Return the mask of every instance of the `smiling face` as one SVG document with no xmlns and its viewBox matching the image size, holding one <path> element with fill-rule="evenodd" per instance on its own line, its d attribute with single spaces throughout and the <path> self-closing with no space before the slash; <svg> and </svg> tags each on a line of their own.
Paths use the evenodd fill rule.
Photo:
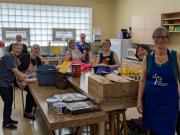
<svg viewBox="0 0 180 135">
<path fill-rule="evenodd" d="M 34 56 L 38 57 L 40 54 L 40 49 L 39 45 L 35 44 L 31 47 L 31 52 Z"/>
<path fill-rule="evenodd" d="M 144 56 L 147 54 L 147 50 L 142 47 L 139 47 L 137 50 L 137 57 L 141 60 L 143 60 Z"/>
<path fill-rule="evenodd" d="M 76 45 L 75 40 L 71 39 L 68 41 L 68 45 L 70 49 L 74 49 L 75 47 L 75 43 Z"/>
<path fill-rule="evenodd" d="M 21 44 L 17 44 L 17 43 L 13 45 L 12 48 L 12 52 L 17 56 L 21 54 L 23 49 L 22 45 Z"/>
<path fill-rule="evenodd" d="M 103 47 L 102 47 L 104 51 L 110 51 L 110 45 L 111 47 L 110 42 L 109 40 L 105 40 L 103 43 Z"/>
<path fill-rule="evenodd" d="M 167 46 L 169 38 L 169 33 L 167 29 L 163 27 L 160 27 L 156 29 L 153 34 L 153 38 L 155 45 L 155 47 L 159 49 L 163 49 L 167 48 Z"/>
</svg>

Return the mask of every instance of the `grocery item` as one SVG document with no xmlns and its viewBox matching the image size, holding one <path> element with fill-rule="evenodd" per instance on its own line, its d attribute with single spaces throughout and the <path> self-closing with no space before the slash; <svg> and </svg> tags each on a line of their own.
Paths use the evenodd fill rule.
<svg viewBox="0 0 180 135">
<path fill-rule="evenodd" d="M 88 112 L 100 110 L 100 106 L 97 104 L 89 100 L 87 101 L 82 101 L 78 102 L 68 103 L 66 107 L 69 112 L 73 114 L 78 114 Z"/>
<path fill-rule="evenodd" d="M 86 100 L 88 97 L 79 93 L 66 93 L 68 94 L 64 94 L 58 95 L 59 94 L 55 95 L 55 97 L 59 97 L 59 98 L 63 99 L 64 102 L 70 102 L 79 101 Z"/>
<path fill-rule="evenodd" d="M 58 114 L 64 114 L 66 107 L 67 104 L 63 102 L 56 102 L 52 104 L 54 105 L 53 106 L 55 109 L 55 113 Z"/>
<path fill-rule="evenodd" d="M 59 72 L 63 73 L 67 73 L 68 69 L 71 65 L 72 62 L 70 61 L 64 60 L 63 64 L 60 66 L 58 64 L 59 70 Z"/>
<path fill-rule="evenodd" d="M 53 103 L 57 102 L 61 100 L 61 98 L 54 96 L 46 99 L 48 107 L 48 108 L 52 108 L 53 107 Z"/>
</svg>

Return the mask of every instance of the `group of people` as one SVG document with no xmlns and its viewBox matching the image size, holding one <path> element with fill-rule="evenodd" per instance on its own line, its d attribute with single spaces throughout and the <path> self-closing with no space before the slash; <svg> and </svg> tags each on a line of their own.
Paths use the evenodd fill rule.
<svg viewBox="0 0 180 135">
<path fill-rule="evenodd" d="M 78 42 L 76 43 L 74 39 L 70 39 L 68 42 L 68 49 L 66 53 L 66 59 L 69 60 L 79 60 L 85 63 L 90 63 L 92 62 L 92 58 L 91 45 L 85 41 L 86 35 L 83 33 L 81 33 L 80 36 L 80 42 Z M 109 66 L 120 67 L 120 63 L 117 54 L 110 49 L 111 45 L 111 43 L 109 39 L 105 39 L 103 42 L 102 46 L 102 50 L 100 54 L 97 57 L 95 64 L 97 66 L 107 65 Z"/>
<path fill-rule="evenodd" d="M 21 43 L 22 38 L 19 34 L 18 36 L 17 34 L 16 39 L 17 42 L 10 45 L 9 49 L 9 53 L 7 53 L 1 58 L 0 63 L 0 94 L 4 102 L 3 119 L 3 126 L 4 128 L 15 129 L 17 128 L 18 121 L 11 118 L 12 109 L 13 97 L 13 86 L 18 87 L 26 91 L 27 92 L 26 99 L 24 114 L 24 117 L 30 119 L 35 119 L 35 118 L 32 113 L 32 110 L 35 105 L 36 107 L 36 104 L 30 92 L 28 85 L 28 80 L 27 76 L 30 74 L 34 74 L 35 72 L 35 67 L 39 65 L 41 65 L 41 61 L 39 57 L 40 51 L 40 46 L 36 44 L 32 45 L 30 54 L 28 53 L 26 45 Z"/>
<path fill-rule="evenodd" d="M 140 78 L 137 102 L 137 108 L 138 112 L 142 114 L 143 118 L 143 123 L 144 127 L 148 129 L 151 135 L 174 135 L 175 131 L 180 135 L 180 115 L 179 111 L 180 107 L 179 102 L 180 90 L 179 86 L 180 82 L 180 54 L 173 50 L 168 49 L 169 33 L 167 29 L 163 27 L 159 27 L 154 30 L 152 37 L 154 41 L 154 50 L 150 50 L 150 49 L 144 46 L 138 46 L 136 53 L 137 58 L 142 61 L 142 73 Z M 10 128 L 17 128 L 16 124 L 19 122 L 11 118 L 13 95 L 13 91 L 12 82 L 18 86 L 17 81 L 14 77 L 15 76 L 21 81 L 26 82 L 26 76 L 23 74 L 34 74 L 36 65 L 41 65 L 41 61 L 39 57 L 40 49 L 39 45 L 36 44 L 31 47 L 31 53 L 27 53 L 25 46 L 20 43 L 20 38 L 18 34 L 17 39 L 17 43 L 13 44 L 10 48 L 10 52 L 3 56 L 0 61 L 0 94 L 4 102 L 3 123 L 3 127 Z M 81 33 L 80 38 L 80 42 L 76 43 L 74 39 L 70 39 L 68 42 L 68 49 L 66 53 L 66 59 L 71 60 L 81 60 L 82 62 L 89 63 L 91 60 L 91 45 L 85 41 L 86 35 L 83 33 Z M 104 39 L 102 46 L 102 51 L 97 57 L 95 64 L 100 66 L 105 65 L 116 67 L 120 67 L 120 63 L 118 59 L 117 54 L 110 49 L 111 43 L 109 39 Z M 23 89 L 27 91 L 26 102 L 24 117 L 32 119 L 35 117 L 31 115 L 32 109 L 36 104 L 29 90 L 28 84 L 27 83 Z"/>
</svg>

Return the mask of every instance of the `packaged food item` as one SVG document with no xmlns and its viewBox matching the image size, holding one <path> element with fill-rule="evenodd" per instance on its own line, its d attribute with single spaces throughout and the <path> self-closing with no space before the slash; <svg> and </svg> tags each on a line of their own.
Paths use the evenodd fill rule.
<svg viewBox="0 0 180 135">
<path fill-rule="evenodd" d="M 51 97 L 46 99 L 48 107 L 48 108 L 52 108 L 53 107 L 53 103 L 60 101 L 60 98 L 58 97 Z"/>
<path fill-rule="evenodd" d="M 97 104 L 90 100 L 86 101 L 84 101 L 69 103 L 67 104 L 66 109 L 72 114 L 77 114 L 89 112 L 96 111 L 100 110 L 100 105 Z"/>
<path fill-rule="evenodd" d="M 66 94 L 56 95 L 54 96 L 58 97 L 62 99 L 62 101 L 66 102 L 70 102 L 79 101 L 86 100 L 87 98 L 88 97 L 79 93 L 68 93 Z"/>
<path fill-rule="evenodd" d="M 67 104 L 63 102 L 55 102 L 57 103 L 53 103 L 53 107 L 55 108 L 55 113 L 58 114 L 64 114 L 66 107 Z"/>
</svg>

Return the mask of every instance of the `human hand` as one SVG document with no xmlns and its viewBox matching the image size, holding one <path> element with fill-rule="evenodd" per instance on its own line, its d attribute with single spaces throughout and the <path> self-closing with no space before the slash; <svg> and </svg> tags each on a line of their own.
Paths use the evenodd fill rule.
<svg viewBox="0 0 180 135">
<path fill-rule="evenodd" d="M 143 110 L 142 99 L 138 99 L 137 104 L 137 109 L 138 113 L 142 114 L 143 112 Z"/>
</svg>

